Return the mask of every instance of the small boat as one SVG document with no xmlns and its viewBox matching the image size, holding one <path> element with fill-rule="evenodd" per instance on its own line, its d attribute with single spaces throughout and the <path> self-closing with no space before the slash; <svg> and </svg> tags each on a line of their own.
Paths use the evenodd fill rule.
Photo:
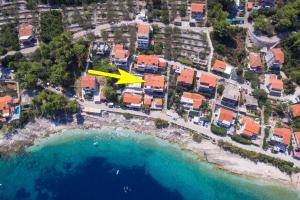
<svg viewBox="0 0 300 200">
<path fill-rule="evenodd" d="M 116 173 L 117 176 L 119 174 L 119 170 L 117 170 Z"/>
</svg>

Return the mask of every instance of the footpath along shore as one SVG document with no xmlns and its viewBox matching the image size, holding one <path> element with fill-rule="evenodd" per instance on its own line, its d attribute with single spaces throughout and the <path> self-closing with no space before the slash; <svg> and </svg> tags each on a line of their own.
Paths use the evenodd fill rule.
<svg viewBox="0 0 300 200">
<path fill-rule="evenodd" d="M 16 130 L 16 134 L 6 137 L 0 137 L 0 156 L 4 157 L 13 152 L 22 152 L 27 147 L 32 145 L 40 139 L 44 138 L 56 133 L 71 129 L 108 128 L 118 129 L 121 128 L 128 129 L 140 133 L 152 135 L 170 142 L 179 144 L 182 148 L 182 149 L 190 151 L 201 159 L 214 164 L 218 167 L 226 170 L 232 173 L 244 175 L 291 185 L 293 188 L 300 189 L 300 174 L 294 174 L 290 176 L 282 172 L 276 167 L 263 163 L 256 163 L 232 153 L 223 150 L 218 145 L 213 143 L 209 140 L 204 139 L 199 143 L 193 140 L 193 137 L 190 131 L 181 129 L 172 125 L 164 129 L 157 129 L 155 126 L 154 121 L 147 119 L 135 118 L 126 119 L 123 115 L 112 113 L 107 113 L 104 117 L 84 114 L 79 116 L 74 116 L 74 120 L 72 122 L 65 124 L 58 124 L 42 118 L 38 119 L 34 123 L 30 123 L 23 129 Z"/>
</svg>

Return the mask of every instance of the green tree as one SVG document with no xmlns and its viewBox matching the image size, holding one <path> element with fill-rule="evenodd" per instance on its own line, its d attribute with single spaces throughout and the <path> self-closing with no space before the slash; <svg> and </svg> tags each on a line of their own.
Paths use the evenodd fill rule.
<svg viewBox="0 0 300 200">
<path fill-rule="evenodd" d="M 48 43 L 54 38 L 57 36 L 59 36 L 64 30 L 62 20 L 62 15 L 60 11 L 54 10 L 50 10 L 52 11 L 42 12 L 41 16 L 40 25 L 40 40 L 43 42 Z"/>
</svg>

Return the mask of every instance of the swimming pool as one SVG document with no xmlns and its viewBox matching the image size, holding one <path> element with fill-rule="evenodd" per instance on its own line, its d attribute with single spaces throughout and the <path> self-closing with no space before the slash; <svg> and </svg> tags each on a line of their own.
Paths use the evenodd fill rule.
<svg viewBox="0 0 300 200">
<path fill-rule="evenodd" d="M 20 106 L 16 106 L 15 109 L 15 114 L 20 115 L 21 110 Z"/>
</svg>

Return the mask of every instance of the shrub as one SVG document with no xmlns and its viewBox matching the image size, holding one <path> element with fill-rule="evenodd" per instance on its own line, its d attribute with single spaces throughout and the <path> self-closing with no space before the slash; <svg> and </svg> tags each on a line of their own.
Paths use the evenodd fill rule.
<svg viewBox="0 0 300 200">
<path fill-rule="evenodd" d="M 211 131 L 216 134 L 223 136 L 226 136 L 227 132 L 227 130 L 226 129 L 213 124 L 211 126 Z"/>
<path fill-rule="evenodd" d="M 167 128 L 169 125 L 170 124 L 166 121 L 161 119 L 156 119 L 154 120 L 156 128 Z"/>
<path fill-rule="evenodd" d="M 234 135 L 233 137 L 232 135 L 232 140 L 233 140 L 239 143 L 248 145 L 252 144 L 252 141 L 240 135 Z"/>
<path fill-rule="evenodd" d="M 200 143 L 202 140 L 202 136 L 201 135 L 197 133 L 193 133 L 193 141 L 198 142 L 196 143 Z"/>
<path fill-rule="evenodd" d="M 126 120 L 132 119 L 133 117 L 133 115 L 129 113 L 124 113 L 123 116 L 124 116 Z"/>
</svg>

